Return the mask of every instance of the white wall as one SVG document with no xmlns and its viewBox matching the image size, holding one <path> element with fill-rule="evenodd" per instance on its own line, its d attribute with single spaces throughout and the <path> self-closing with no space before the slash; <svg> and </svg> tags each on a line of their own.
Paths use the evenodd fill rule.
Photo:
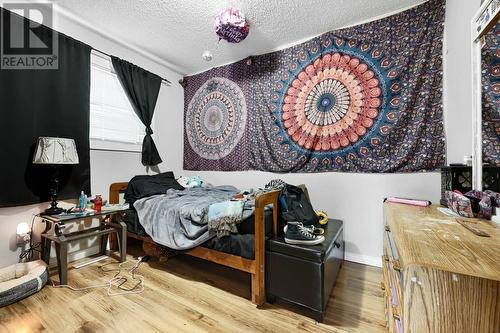
<svg viewBox="0 0 500 333">
<path fill-rule="evenodd" d="M 332 217 L 345 220 L 346 259 L 371 264 L 379 264 L 382 251 L 382 199 L 388 196 L 398 196 L 423 198 L 438 202 L 440 195 L 440 173 L 400 174 L 359 174 L 337 173 L 309 174 L 275 174 L 263 172 L 193 172 L 183 171 L 183 90 L 177 82 L 180 76 L 175 72 L 66 19 L 59 16 L 56 28 L 61 31 L 94 47 L 128 60 L 167 78 L 174 83 L 170 87 L 162 86 L 155 113 L 155 141 L 164 162 L 159 166 L 161 171 L 173 170 L 176 175 L 191 175 L 198 174 L 207 181 L 216 184 L 232 184 L 240 188 L 263 187 L 270 179 L 281 178 L 290 183 L 303 183 L 307 185 L 315 208 L 324 210 Z M 447 0 L 445 30 L 444 102 L 448 149 L 448 162 L 461 161 L 464 155 L 470 155 L 472 150 L 471 113 L 472 85 L 470 63 L 470 20 L 479 6 L 479 1 Z M 91 151 L 91 176 L 93 194 L 103 194 L 107 199 L 109 183 L 120 181 L 127 181 L 134 175 L 149 172 L 141 165 L 139 153 Z M 44 209 L 44 204 L 3 209 L 0 209 L 0 267 L 16 262 L 19 251 L 15 245 L 15 232 L 18 222 L 31 222 L 31 215 Z M 43 226 L 38 225 L 37 231 Z"/>
<path fill-rule="evenodd" d="M 382 200 L 389 195 L 395 196 L 423 198 L 438 202 L 440 177 L 438 173 L 404 175 L 400 174 L 384 175 L 338 173 L 304 174 L 276 174 L 253 171 L 249 172 L 215 173 L 207 172 L 189 172 L 189 174 L 199 174 L 204 179 L 215 184 L 232 184 L 240 188 L 264 186 L 271 179 L 280 178 L 289 183 L 296 184 L 306 184 L 315 209 L 325 210 L 330 217 L 343 220 L 345 224 L 344 235 L 346 243 L 346 260 L 375 265 L 381 265 L 380 257 L 382 253 L 382 218 Z"/>
</svg>

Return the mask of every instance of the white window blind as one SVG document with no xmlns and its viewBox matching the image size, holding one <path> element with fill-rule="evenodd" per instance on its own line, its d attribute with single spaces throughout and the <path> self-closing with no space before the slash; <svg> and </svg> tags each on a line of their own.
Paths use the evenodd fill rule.
<svg viewBox="0 0 500 333">
<path fill-rule="evenodd" d="M 96 149 L 127 150 L 140 151 L 145 132 L 145 127 L 135 113 L 117 76 L 114 71 L 110 58 L 92 53 L 91 58 L 92 65 L 91 70 L 90 118 L 90 134 L 91 148 Z"/>
</svg>

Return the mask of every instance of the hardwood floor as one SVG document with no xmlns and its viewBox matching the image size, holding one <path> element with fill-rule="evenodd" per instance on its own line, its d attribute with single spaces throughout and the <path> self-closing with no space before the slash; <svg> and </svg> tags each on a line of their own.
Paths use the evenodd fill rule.
<svg viewBox="0 0 500 333">
<path fill-rule="evenodd" d="M 387 332 L 385 327 L 383 294 L 380 288 L 382 277 L 381 269 L 348 262 L 344 263 L 329 303 L 325 323 L 319 323 L 303 315 L 291 311 L 299 308 L 279 302 L 258 309 L 250 302 L 250 275 L 245 273 L 187 256 L 180 256 L 161 264 L 154 259 L 140 266 L 138 273 L 145 277 L 145 290 L 142 294 L 108 297 L 104 288 L 78 292 L 67 289 L 57 289 L 48 285 L 37 294 L 11 306 L 0 308 L 0 332 L 173 332 L 371 332 Z M 114 273 L 103 273 L 99 268 L 102 262 L 79 269 L 70 269 L 68 282 L 75 287 L 81 287 L 104 283 L 112 277 Z M 124 267 L 134 266 L 133 257 L 129 255 L 130 261 Z M 51 269 L 51 275 L 57 281 L 57 273 Z M 118 266 L 112 263 L 107 269 Z M 304 286 L 311 289 L 315 286 Z"/>
</svg>

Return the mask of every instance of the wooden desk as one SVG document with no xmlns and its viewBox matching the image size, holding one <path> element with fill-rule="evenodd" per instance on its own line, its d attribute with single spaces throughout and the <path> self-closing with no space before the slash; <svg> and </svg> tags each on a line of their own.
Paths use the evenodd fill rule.
<svg viewBox="0 0 500 333">
<path fill-rule="evenodd" d="M 126 224 L 122 222 L 115 222 L 111 219 L 116 215 L 120 215 L 124 210 L 115 210 L 88 214 L 83 215 L 69 216 L 56 215 L 54 216 L 41 216 L 42 220 L 46 223 L 46 227 L 44 231 L 41 235 L 41 259 L 45 261 L 48 266 L 50 258 L 51 242 L 55 243 L 57 261 L 58 265 L 59 281 L 62 285 L 67 284 L 67 251 L 69 242 L 99 236 L 100 238 L 100 253 L 106 254 L 107 243 L 109 234 L 116 232 L 119 240 L 120 262 L 126 261 L 126 252 L 127 230 Z M 76 222 L 91 218 L 98 218 L 100 223 L 98 227 L 83 230 L 65 234 L 62 233 L 66 223 Z M 54 225 L 54 231 L 53 235 L 48 233 Z"/>
<path fill-rule="evenodd" d="M 437 210 L 438 205 L 424 208 L 398 204 L 384 203 L 385 230 L 384 235 L 384 278 L 383 287 L 386 291 L 386 302 L 390 332 L 420 333 L 427 332 L 437 333 L 460 332 L 485 332 L 500 333 L 500 230 L 487 220 L 469 219 L 473 226 L 488 233 L 492 237 L 481 237 L 474 234 L 455 221 L 455 217 L 448 217 Z"/>
</svg>

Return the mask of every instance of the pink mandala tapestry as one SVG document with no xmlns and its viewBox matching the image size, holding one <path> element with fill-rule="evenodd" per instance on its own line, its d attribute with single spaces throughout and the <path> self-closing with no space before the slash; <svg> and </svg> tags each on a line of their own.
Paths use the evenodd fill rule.
<svg viewBox="0 0 500 333">
<path fill-rule="evenodd" d="M 278 172 L 409 172 L 435 170 L 445 163 L 445 150 L 442 108 L 442 46 L 444 11 L 444 0 L 431 0 L 423 4 L 395 15 L 373 22 L 324 34 L 309 41 L 284 50 L 257 56 L 186 78 L 185 109 L 184 168 L 190 170 L 260 170 Z"/>
</svg>

